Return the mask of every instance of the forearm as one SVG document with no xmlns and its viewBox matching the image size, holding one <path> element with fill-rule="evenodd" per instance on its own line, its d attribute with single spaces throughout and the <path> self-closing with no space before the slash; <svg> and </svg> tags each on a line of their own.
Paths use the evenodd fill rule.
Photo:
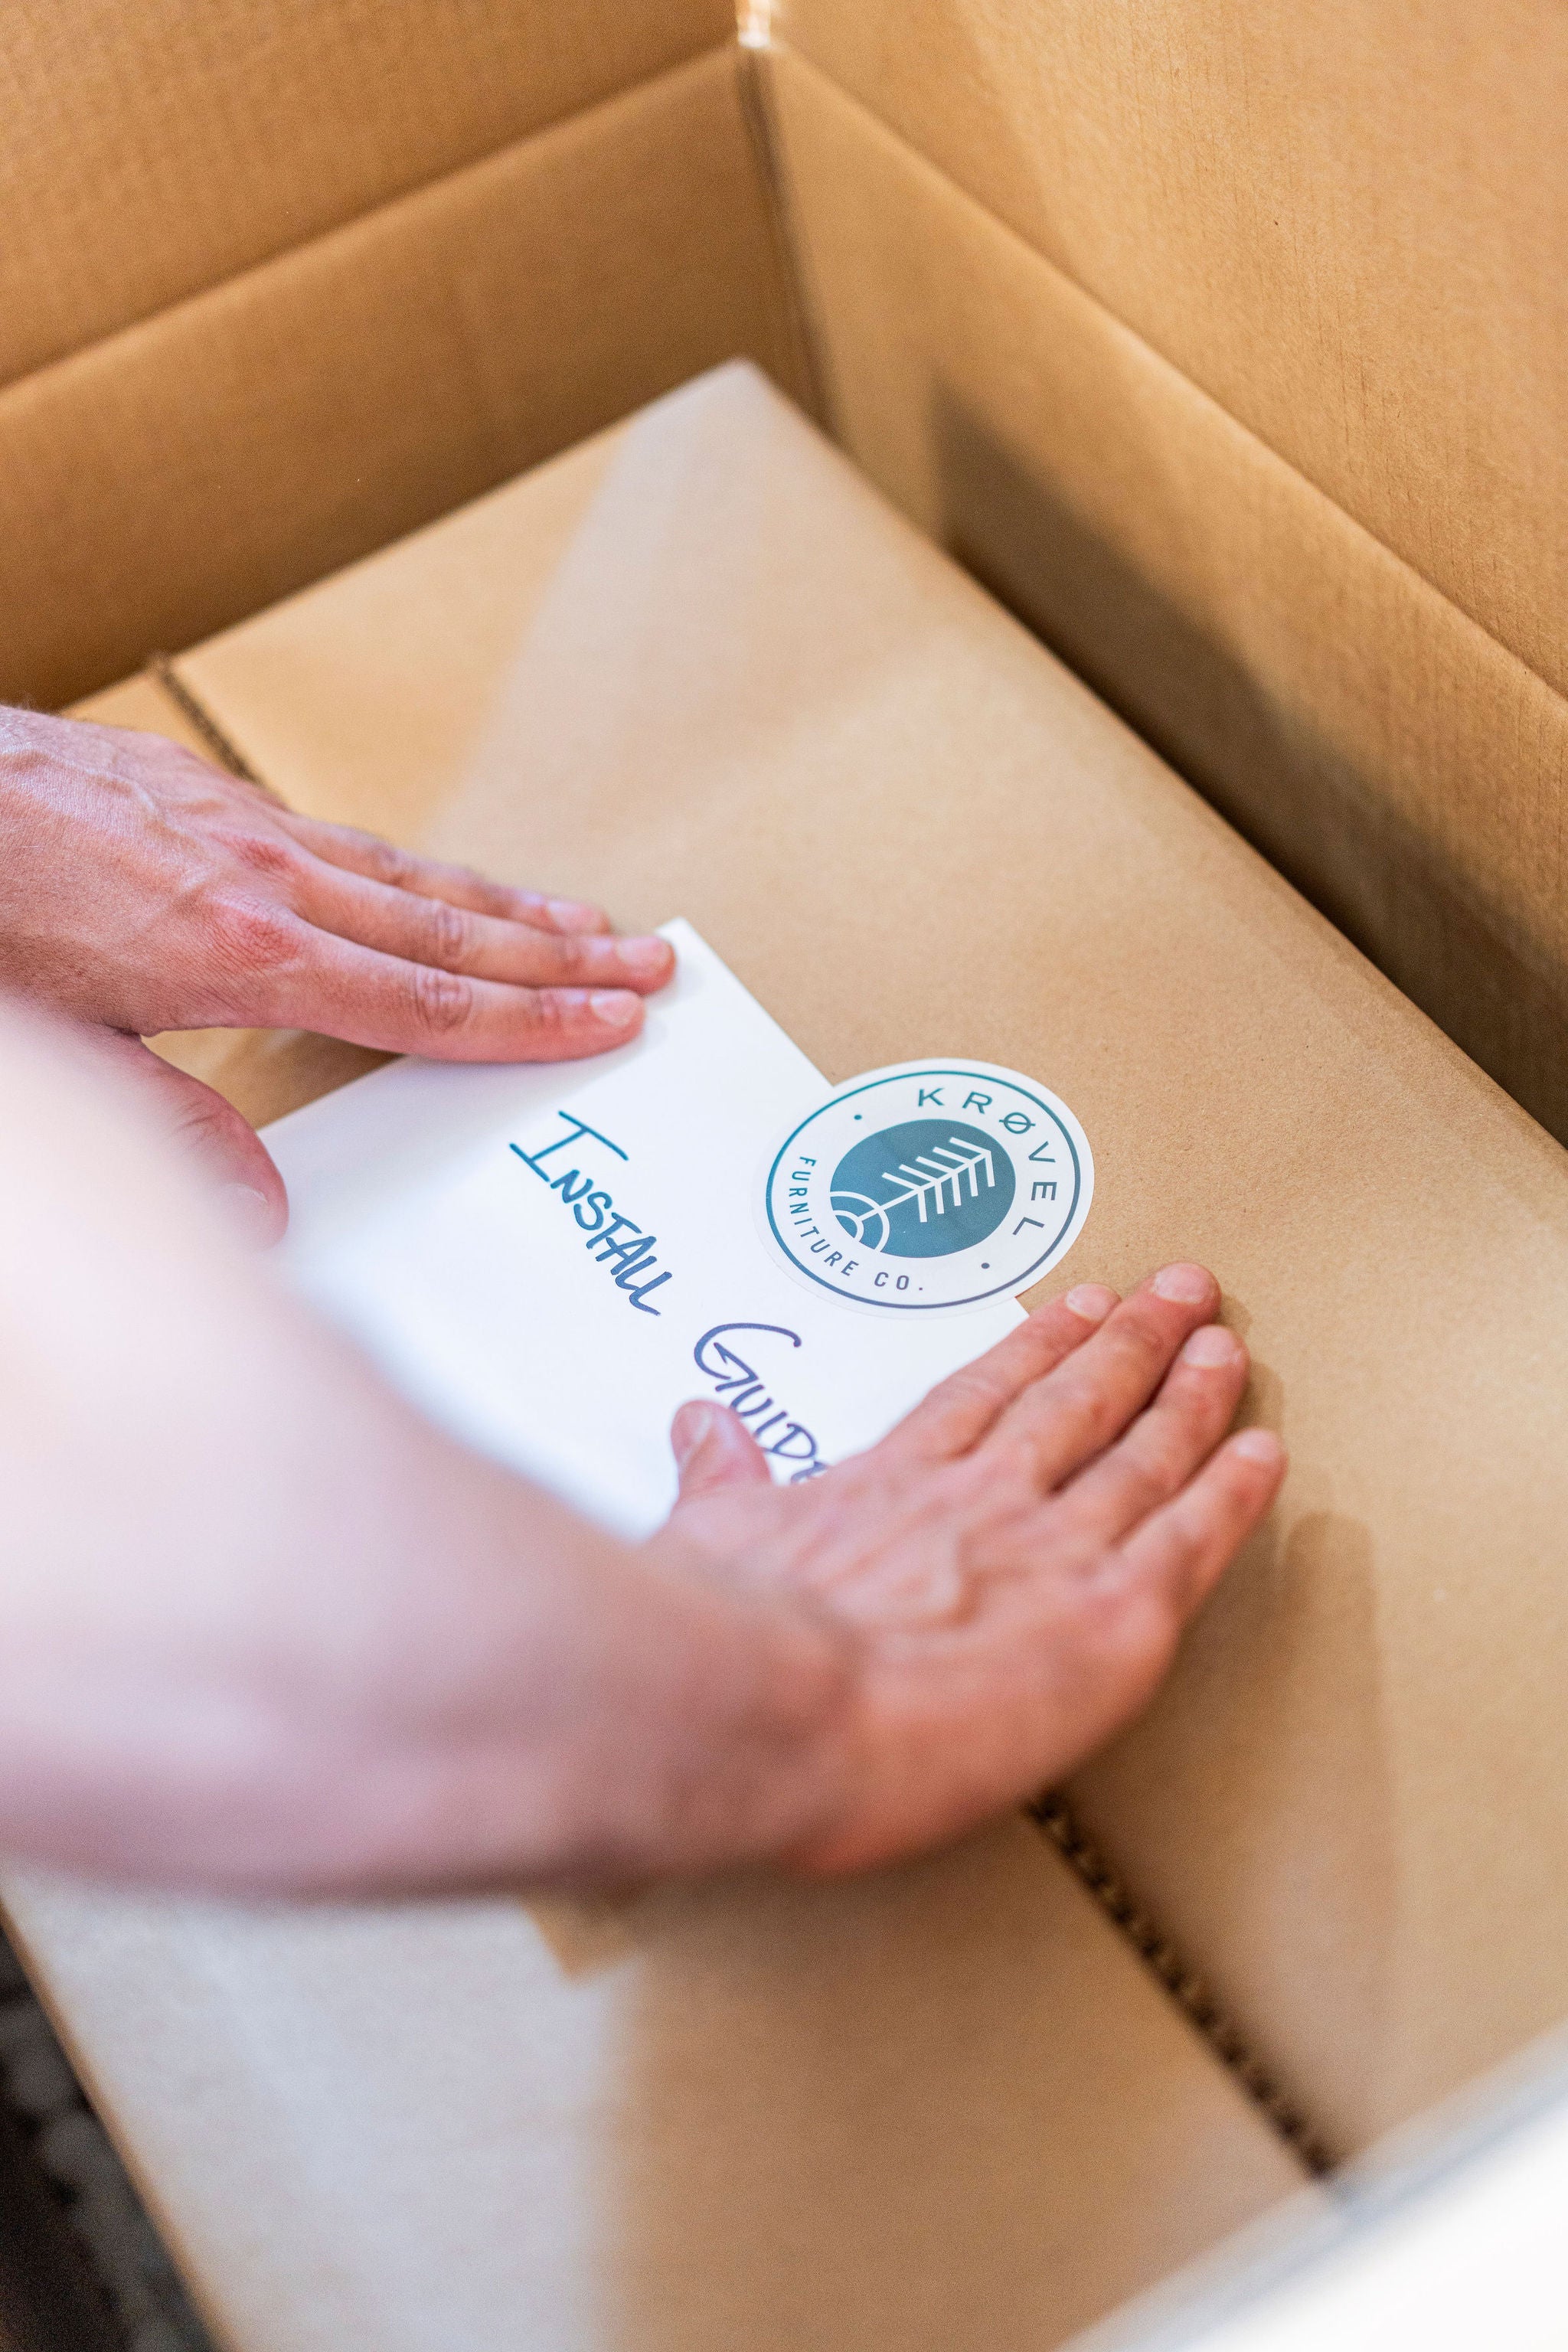
<svg viewBox="0 0 1568 2352">
<path fill-rule="evenodd" d="M 257 1423 L 249 1403 L 169 1445 L 152 1436 L 110 1547 L 57 1486 L 36 1523 L 30 1573 L 0 1573 L 9 1639 L 0 1666 L 0 1849 L 112 1875 L 248 1889 L 374 1891 L 459 1885 L 579 1884 L 685 1873 L 767 1854 L 810 1833 L 830 1802 L 848 1667 L 844 1639 L 796 1601 L 758 1599 L 625 1546 L 547 1496 L 447 1443 L 328 1347 L 326 1360 L 270 1366 L 293 1392 L 254 1438 L 265 1464 L 237 1464 L 228 1434 Z M 233 1501 L 250 1484 L 286 1495 L 261 1546 L 232 1529 Z M 153 1496 L 177 1489 L 182 1525 L 157 1527 Z"/>
<path fill-rule="evenodd" d="M 332 1832 L 300 1845 L 294 1803 L 278 1806 L 288 1882 L 383 1886 L 494 1882 L 583 1885 L 693 1872 L 772 1854 L 817 1826 L 836 1798 L 851 1665 L 846 1636 L 796 1601 L 748 1596 L 667 1555 L 658 1559 L 616 1542 L 544 1494 L 445 1448 L 400 1501 L 399 1563 L 369 1602 L 334 1685 L 299 1715 L 288 1744 L 302 1780 L 354 1790 Z M 319 1634 L 303 1653 L 313 1669 L 322 1655 Z M 311 1723 L 322 1726 L 321 1747 L 310 1752 Z"/>
</svg>

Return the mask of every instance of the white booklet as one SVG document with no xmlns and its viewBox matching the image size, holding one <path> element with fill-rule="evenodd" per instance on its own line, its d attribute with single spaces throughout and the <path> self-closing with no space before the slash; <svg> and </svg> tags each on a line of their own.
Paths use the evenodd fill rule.
<svg viewBox="0 0 1568 2352">
<path fill-rule="evenodd" d="M 546 1066 L 451 1066 L 405 1058 L 272 1125 L 266 1138 L 289 1187 L 293 1218 L 282 1256 L 294 1285 L 362 1345 L 407 1395 L 465 1440 L 535 1477 L 628 1537 L 648 1533 L 669 1509 L 677 1482 L 667 1434 L 675 1408 L 690 1397 L 718 1398 L 746 1418 L 781 1480 L 805 1477 L 875 1441 L 940 1378 L 992 1344 L 1023 1317 L 1011 1296 L 955 1314 L 879 1315 L 789 1271 L 763 1239 L 766 1169 L 783 1137 L 830 1094 L 827 1083 L 687 923 L 667 925 L 679 968 L 634 1044 L 599 1059 Z"/>
</svg>

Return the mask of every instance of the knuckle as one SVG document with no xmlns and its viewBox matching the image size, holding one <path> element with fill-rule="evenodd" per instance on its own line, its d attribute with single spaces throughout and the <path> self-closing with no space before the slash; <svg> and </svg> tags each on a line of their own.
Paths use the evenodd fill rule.
<svg viewBox="0 0 1568 2352">
<path fill-rule="evenodd" d="M 548 987 L 569 987 L 584 983 L 595 977 L 590 954 L 581 943 L 567 936 L 529 927 L 528 945 L 531 966 L 538 973 L 538 984 Z"/>
<path fill-rule="evenodd" d="M 1163 1363 L 1172 1352 L 1172 1343 L 1153 1321 L 1134 1309 L 1119 1320 L 1107 1335 L 1123 1355 L 1142 1368 Z"/>
<path fill-rule="evenodd" d="M 410 853 L 379 836 L 366 833 L 356 837 L 369 865 L 372 878 L 390 887 L 404 887 L 410 883 L 416 871 L 416 862 Z"/>
<path fill-rule="evenodd" d="M 988 1424 L 1004 1400 L 997 1385 L 972 1366 L 953 1373 L 931 1391 L 910 1417 L 910 1423 L 922 1437 L 929 1435 L 939 1442 L 950 1435 Z"/>
<path fill-rule="evenodd" d="M 1089 1572 L 1083 1579 L 1077 1597 L 1078 1630 L 1080 1641 L 1092 1654 L 1117 1646 L 1125 1637 L 1128 1617 L 1128 1580 L 1104 1571 L 1111 1563 L 1110 1556 L 1101 1556 L 1091 1563 Z"/>
<path fill-rule="evenodd" d="M 1179 1614 L 1173 1607 L 1165 1570 L 1146 1562 L 1134 1573 L 1124 1551 L 1107 1555 L 1102 1572 L 1088 1580 L 1081 1598 L 1080 1641 L 1100 1672 L 1128 1685 L 1130 1699 L 1140 1695 L 1146 1678 L 1156 1680 L 1166 1664 L 1179 1629 Z"/>
<path fill-rule="evenodd" d="M 1048 1407 L 1052 1422 L 1062 1430 L 1093 1429 L 1108 1419 L 1112 1410 L 1103 1378 L 1097 1378 L 1092 1370 L 1075 1366 L 1056 1373 L 1043 1400 Z"/>
<path fill-rule="evenodd" d="M 431 967 L 415 966 L 410 984 L 414 1015 L 418 1026 L 433 1034 L 448 1034 L 465 1026 L 472 1017 L 475 996 L 471 983 L 462 975 Z"/>
<path fill-rule="evenodd" d="M 228 832 L 224 842 L 229 855 L 251 875 L 273 880 L 290 881 L 297 877 L 304 863 L 302 852 L 286 834 L 261 828 L 243 827 Z"/>
<path fill-rule="evenodd" d="M 931 1402 L 940 1407 L 984 1407 L 998 1402 L 999 1385 L 976 1367 L 969 1365 L 952 1374 L 931 1392 Z"/>
<path fill-rule="evenodd" d="M 1148 1519 L 1152 1513 L 1165 1503 L 1180 1481 L 1180 1467 L 1149 1457 L 1134 1465 L 1127 1478 L 1122 1498 L 1123 1515 L 1133 1525 Z"/>
<path fill-rule="evenodd" d="M 290 911 L 274 901 L 237 892 L 218 894 L 208 905 L 208 935 L 213 952 L 223 964 L 244 970 L 258 968 L 274 969 L 291 961 L 298 949 L 299 925 Z"/>
<path fill-rule="evenodd" d="M 429 961 L 450 971 L 460 971 L 472 958 L 475 943 L 472 919 L 461 908 L 440 899 L 424 900 L 424 934 L 422 950 Z"/>
<path fill-rule="evenodd" d="M 512 992 L 517 1001 L 519 1013 L 525 1014 L 529 1026 L 542 1038 L 569 1033 L 576 1024 L 584 1010 L 582 999 L 546 988 L 516 988 Z"/>
<path fill-rule="evenodd" d="M 1026 1496 L 1037 1498 L 1042 1472 L 1041 1454 L 1037 1432 L 1027 1427 L 1015 1424 L 992 1434 L 984 1450 L 969 1456 L 964 1474 L 997 1500 L 1014 1500 Z"/>
<path fill-rule="evenodd" d="M 1151 1416 L 1140 1433 L 1137 1454 L 1138 1464 L 1146 1479 L 1166 1492 L 1187 1474 L 1194 1448 L 1179 1425 L 1166 1416 Z"/>
<path fill-rule="evenodd" d="M 1135 1522 L 1144 1517 L 1162 1497 L 1164 1490 L 1158 1465 L 1138 1451 L 1122 1444 L 1087 1474 L 1080 1507 L 1090 1519 L 1109 1518 L 1119 1523 Z"/>
<path fill-rule="evenodd" d="M 198 1098 L 183 1105 L 171 1131 L 183 1141 L 200 1147 L 222 1148 L 249 1139 L 252 1132 L 239 1114 L 220 1097 Z"/>
<path fill-rule="evenodd" d="M 549 941 L 547 951 L 554 976 L 560 982 L 567 984 L 588 982 L 611 961 L 604 956 L 602 947 L 597 943 L 590 945 L 574 935 L 560 933 L 544 933 L 540 936 Z M 616 977 L 613 970 L 605 973 L 606 980 Z"/>
</svg>

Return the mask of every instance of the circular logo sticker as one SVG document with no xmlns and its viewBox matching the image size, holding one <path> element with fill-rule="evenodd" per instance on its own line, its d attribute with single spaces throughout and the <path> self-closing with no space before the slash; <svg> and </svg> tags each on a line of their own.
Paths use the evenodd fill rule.
<svg viewBox="0 0 1568 2352">
<path fill-rule="evenodd" d="M 761 1219 L 771 1244 L 793 1272 L 858 1304 L 908 1312 L 964 1307 L 1025 1289 L 1063 1256 L 1081 1230 L 1092 1195 L 1093 1160 L 1086 1137 L 1071 1111 L 1050 1092 L 1018 1075 L 981 1063 L 921 1062 L 898 1066 L 851 1080 L 794 1128 L 772 1158 L 764 1181 Z"/>
</svg>

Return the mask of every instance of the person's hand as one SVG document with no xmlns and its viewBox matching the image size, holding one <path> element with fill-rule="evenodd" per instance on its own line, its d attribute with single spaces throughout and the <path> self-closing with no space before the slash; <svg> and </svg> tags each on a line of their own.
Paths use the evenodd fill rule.
<svg viewBox="0 0 1568 2352">
<path fill-rule="evenodd" d="M 464 869 L 416 857 L 367 834 L 295 816 L 268 794 L 155 736 L 0 708 L 0 984 L 91 1027 L 104 1049 L 145 1083 L 161 1122 L 245 1201 L 258 1235 L 280 1232 L 287 1213 L 282 1183 L 254 1131 L 216 1093 L 154 1056 L 139 1040 L 163 1031 L 226 1025 L 314 1029 L 369 1047 L 459 1060 L 537 1061 L 589 1055 L 628 1042 L 643 1021 L 641 998 L 669 979 L 674 954 L 659 938 L 616 939 L 598 908 L 504 886 Z"/>
<path fill-rule="evenodd" d="M 684 1406 L 673 1427 L 682 1495 L 655 1552 L 695 1559 L 757 1591 L 804 1601 L 850 1636 L 851 1666 L 821 1819 L 785 1846 L 785 1858 L 810 1873 L 851 1870 L 940 1842 L 1058 1780 L 1143 1706 L 1168 1667 L 1182 1629 L 1269 1506 L 1283 1476 L 1284 1452 L 1269 1433 L 1248 1429 L 1222 1444 L 1245 1388 L 1249 1360 L 1241 1340 L 1215 1322 L 1218 1288 L 1202 1267 L 1169 1265 L 1124 1302 L 1097 1285 L 1076 1287 L 939 1388 L 878 1446 L 798 1486 L 779 1488 L 743 1423 L 710 1402 Z"/>
</svg>

